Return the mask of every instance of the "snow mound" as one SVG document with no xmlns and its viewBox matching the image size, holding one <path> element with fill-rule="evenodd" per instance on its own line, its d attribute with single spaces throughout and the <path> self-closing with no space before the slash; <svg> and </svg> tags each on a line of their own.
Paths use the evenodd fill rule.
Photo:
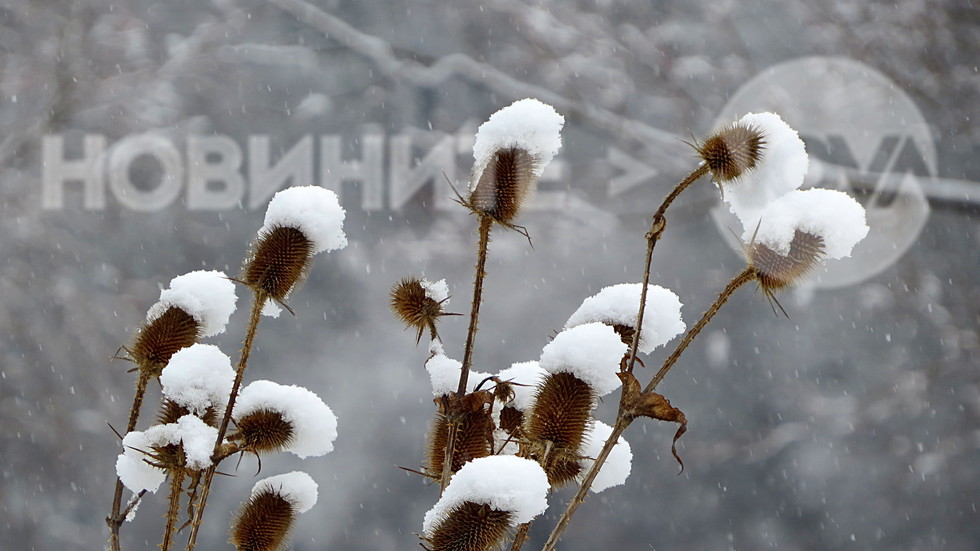
<svg viewBox="0 0 980 551">
<path fill-rule="evenodd" d="M 500 371 L 496 376 L 503 382 L 511 382 L 514 395 L 513 399 L 504 404 L 521 411 L 527 411 L 533 404 L 537 385 L 543 380 L 547 372 L 541 368 L 538 361 L 515 363 L 509 368 Z"/>
<path fill-rule="evenodd" d="M 494 113 L 478 128 L 472 152 L 475 160 L 473 173 L 478 175 L 482 173 L 497 151 L 502 149 L 517 148 L 527 151 L 536 161 L 533 174 L 536 178 L 540 176 L 545 166 L 550 162 L 561 146 L 560 132 L 564 124 L 564 119 L 553 107 L 538 100 L 527 98 L 516 102 Z M 471 183 L 471 192 L 479 179 L 475 177 Z"/>
<path fill-rule="evenodd" d="M 495 510 L 512 513 L 511 522 L 515 525 L 528 522 L 547 509 L 547 493 L 550 488 L 544 471 L 537 462 L 519 457 L 498 455 L 479 458 L 465 464 L 452 478 L 438 502 L 426 513 L 423 523 L 423 535 L 430 536 L 446 516 L 457 506 L 465 502 L 488 505 Z"/>
<path fill-rule="evenodd" d="M 274 492 L 290 503 L 299 514 L 306 512 L 316 504 L 318 496 L 318 485 L 307 473 L 300 471 L 294 471 L 289 473 L 269 477 L 261 480 L 254 485 L 251 492 L 252 496 L 265 492 Z"/>
<path fill-rule="evenodd" d="M 747 228 L 742 238 L 748 243 L 755 235 L 755 241 L 771 248 L 779 254 L 787 255 L 796 229 L 823 238 L 825 256 L 834 259 L 848 257 L 854 246 L 866 236 L 869 230 L 865 218 L 865 209 L 853 198 L 841 191 L 816 188 L 801 191 L 795 190 L 773 201 L 767 206 L 757 227 Z"/>
<path fill-rule="evenodd" d="M 630 445 L 624 438 L 620 436 L 599 471 L 590 489 L 596 493 L 600 492 L 610 487 L 624 484 L 631 472 L 632 454 Z M 585 458 L 581 460 L 582 470 L 577 478 L 580 483 L 594 463 L 594 458 L 598 456 L 606 441 L 612 433 L 612 427 L 605 423 L 596 420 L 586 436 L 578 453 Z"/>
<path fill-rule="evenodd" d="M 237 420 L 253 412 L 265 409 L 280 412 L 293 429 L 293 437 L 290 443 L 284 450 L 292 453 L 301 458 L 325 455 L 333 450 L 333 443 L 337 436 L 337 418 L 328 406 L 314 393 L 305 388 L 294 385 L 280 385 L 271 381 L 259 380 L 250 384 L 243 389 L 235 405 L 233 418 Z"/>
<path fill-rule="evenodd" d="M 147 321 L 151 322 L 156 319 L 172 306 L 178 307 L 194 318 L 201 326 L 203 336 L 208 337 L 223 333 L 231 314 L 235 311 L 237 299 L 234 285 L 222 271 L 194 271 L 171 279 L 169 288 L 162 291 L 158 302 L 151 307 L 147 314 Z"/>
<path fill-rule="evenodd" d="M 166 397 L 197 415 L 202 416 L 208 407 L 214 406 L 217 411 L 223 409 L 227 402 L 235 376 L 230 359 L 218 347 L 208 344 L 194 344 L 175 353 L 163 371 L 160 377 L 163 393 Z"/>
<path fill-rule="evenodd" d="M 333 191 L 317 186 L 301 186 L 284 189 L 275 194 L 268 205 L 263 226 L 260 230 L 260 235 L 277 227 L 292 227 L 298 229 L 313 243 L 314 253 L 342 249 L 348 244 L 343 228 L 346 211 L 340 206 L 337 196 Z"/>
<path fill-rule="evenodd" d="M 803 142 L 796 131 L 792 128 L 776 113 L 747 113 L 737 124 L 754 128 L 762 132 L 764 143 L 761 156 L 754 169 L 736 180 L 724 184 L 724 198 L 731 210 L 741 221 L 744 228 L 755 227 L 764 208 L 771 201 L 801 186 L 809 166 L 809 159 Z"/>
<path fill-rule="evenodd" d="M 641 292 L 641 284 L 619 284 L 604 288 L 597 294 L 584 300 L 582 304 L 569 318 L 565 325 L 566 330 L 586 323 L 597 322 L 613 325 L 622 325 L 635 328 Z M 677 295 L 668 289 L 655 285 L 648 285 L 643 325 L 638 350 L 643 353 L 649 354 L 656 348 L 665 344 L 687 328 L 681 317 L 681 303 Z"/>
<path fill-rule="evenodd" d="M 542 351 L 539 363 L 541 368 L 550 373 L 568 372 L 590 385 L 600 398 L 622 385 L 618 375 L 621 360 L 628 348 L 611 326 L 596 322 L 592 322 L 570 328 L 559 333 Z"/>
</svg>

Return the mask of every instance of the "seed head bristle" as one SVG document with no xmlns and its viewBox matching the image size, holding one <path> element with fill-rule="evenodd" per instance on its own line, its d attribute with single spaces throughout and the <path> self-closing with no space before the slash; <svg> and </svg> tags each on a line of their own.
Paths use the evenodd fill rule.
<svg viewBox="0 0 980 551">
<path fill-rule="evenodd" d="M 775 292 L 794 285 L 819 263 L 824 253 L 824 238 L 796 229 L 787 255 L 781 255 L 766 245 L 759 243 L 750 244 L 748 253 L 750 265 L 754 268 L 759 285 L 767 295 L 771 296 Z"/>
<path fill-rule="evenodd" d="M 314 244 L 299 229 L 285 226 L 277 226 L 260 234 L 255 243 L 243 269 L 242 281 L 254 290 L 264 292 L 271 298 L 280 302 L 284 301 L 297 283 L 302 280 L 309 268 L 312 255 L 314 251 Z"/>
<path fill-rule="evenodd" d="M 398 282 L 392 289 L 390 293 L 390 306 L 396 317 L 409 328 L 415 328 L 417 332 L 417 344 L 421 339 L 424 330 L 429 330 L 433 337 L 437 336 L 436 323 L 439 317 L 447 314 L 443 312 L 441 303 L 428 296 L 419 278 L 407 277 Z"/>
<path fill-rule="evenodd" d="M 539 162 L 525 150 L 517 147 L 497 150 L 477 181 L 468 202 L 469 206 L 476 211 L 488 215 L 502 224 L 511 225 L 525 201 L 533 192 L 536 182 L 535 171 Z"/>
<path fill-rule="evenodd" d="M 634 327 L 630 325 L 618 324 L 612 324 L 614 331 L 620 336 L 623 343 L 629 346 L 631 345 L 636 331 Z"/>
<path fill-rule="evenodd" d="M 146 370 L 154 377 L 158 377 L 173 355 L 181 349 L 195 344 L 201 336 L 201 325 L 189 314 L 177 306 L 170 306 L 160 316 L 142 326 L 135 338 L 130 351 L 132 358 L 141 369 Z"/>
<path fill-rule="evenodd" d="M 294 435 L 294 427 L 284 416 L 281 412 L 262 408 L 243 416 L 236 421 L 236 430 L 229 436 L 229 440 L 238 443 L 242 449 L 257 453 L 272 452 L 277 452 L 287 447 L 292 442 Z"/>
<path fill-rule="evenodd" d="M 717 182 L 726 182 L 734 180 L 756 167 L 761 158 L 765 143 L 763 133 L 753 126 L 741 123 L 733 123 L 714 134 L 702 143 L 695 146 L 696 151 L 706 164 Z"/>
<path fill-rule="evenodd" d="M 568 463 L 578 463 L 571 458 L 576 458 L 591 418 L 590 414 L 596 401 L 594 390 L 586 383 L 568 372 L 550 373 L 538 387 L 534 408 L 525 417 L 524 435 L 530 452 L 541 464 L 548 476 L 549 483 L 556 487 L 566 483 L 578 474 L 578 470 L 570 467 Z"/>
<path fill-rule="evenodd" d="M 243 503 L 232 522 L 230 542 L 240 551 L 284 551 L 287 547 L 290 533 L 296 514 L 293 505 L 277 492 L 270 489 L 265 489 L 253 495 Z"/>
<path fill-rule="evenodd" d="M 511 527 L 512 513 L 494 509 L 489 505 L 465 501 L 452 509 L 425 540 L 431 551 L 487 551 L 498 549 Z"/>
</svg>

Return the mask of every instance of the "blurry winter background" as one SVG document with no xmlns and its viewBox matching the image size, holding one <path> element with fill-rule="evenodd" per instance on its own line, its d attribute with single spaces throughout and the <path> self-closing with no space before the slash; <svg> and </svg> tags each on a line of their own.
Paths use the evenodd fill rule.
<svg viewBox="0 0 980 551">
<path fill-rule="evenodd" d="M 790 319 L 775 316 L 761 294 L 745 289 L 725 308 L 660 388 L 691 420 L 679 449 L 688 467 L 681 477 L 669 452 L 674 425 L 637 422 L 626 434 L 636 456 L 629 483 L 589 498 L 569 530 L 561 549 L 977 549 L 980 541 L 980 284 L 980 135 L 975 120 L 980 99 L 978 8 L 969 0 L 830 1 L 472 0 L 456 1 L 232 0 L 196 1 L 5 0 L 0 8 L 0 340 L 0 549 L 91 550 L 104 545 L 118 443 L 106 423 L 124 427 L 134 380 L 126 362 L 110 361 L 172 277 L 200 267 L 236 273 L 273 190 L 296 183 L 321 183 L 343 194 L 350 247 L 317 258 L 311 276 L 291 301 L 297 315 L 262 322 L 248 377 L 309 386 L 331 406 L 341 421 L 335 453 L 316 459 L 276 458 L 263 461 L 263 476 L 304 468 L 320 483 L 320 502 L 298 522 L 293 549 L 410 549 L 438 490 L 395 466 L 418 467 L 432 407 L 423 351 L 387 312 L 387 290 L 405 274 L 448 279 L 454 312 L 466 312 L 473 265 L 474 220 L 452 204 L 442 171 L 462 186 L 469 171 L 472 130 L 494 110 L 529 95 L 553 104 L 566 118 L 565 145 L 523 223 L 534 239 L 534 249 L 517 233 L 494 234 L 475 368 L 491 372 L 536 357 L 580 301 L 606 285 L 639 280 L 648 213 L 695 162 L 683 142 L 748 109 L 777 108 L 807 139 L 817 178 L 851 191 L 868 207 L 874 237 L 845 272 L 780 297 Z M 654 257 L 655 282 L 677 291 L 691 324 L 742 264 L 712 188 L 703 182 L 669 214 L 669 228 Z M 256 463 L 248 457 L 217 482 L 202 535 L 205 549 L 224 549 L 230 513 L 255 481 Z M 161 496 L 152 496 L 123 532 L 127 548 L 148 548 L 160 541 Z M 226 334 L 210 341 L 237 356 L 246 309 L 242 304 Z M 525 548 L 539 547 L 569 493 L 561 492 Z M 443 324 L 448 353 L 460 357 L 464 318 Z M 243 178 L 209 178 L 201 168 L 229 166 Z M 187 192 L 194 175 L 209 199 L 195 204 Z M 224 148 L 195 158 L 193 141 Z"/>
</svg>

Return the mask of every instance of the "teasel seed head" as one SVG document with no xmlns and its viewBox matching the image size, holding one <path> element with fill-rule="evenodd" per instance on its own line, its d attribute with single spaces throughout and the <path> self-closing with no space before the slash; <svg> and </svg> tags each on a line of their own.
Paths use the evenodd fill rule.
<svg viewBox="0 0 980 551">
<path fill-rule="evenodd" d="M 750 243 L 747 252 L 748 259 L 755 272 L 756 278 L 764 293 L 771 298 L 775 292 L 792 286 L 797 283 L 822 260 L 824 253 L 824 241 L 822 237 L 796 229 L 788 251 L 786 255 L 780 254 L 763 243 Z"/>
<path fill-rule="evenodd" d="M 282 551 L 286 549 L 290 532 L 296 517 L 310 509 L 317 502 L 317 485 L 308 474 L 298 471 L 270 477 L 256 483 L 248 500 L 243 503 L 232 522 L 230 542 L 240 551 Z"/>
<path fill-rule="evenodd" d="M 487 215 L 504 225 L 512 225 L 525 201 L 533 194 L 539 171 L 537 160 L 527 151 L 517 147 L 508 147 L 495 152 L 478 178 L 467 203 L 476 212 Z"/>
<path fill-rule="evenodd" d="M 428 330 L 433 340 L 438 337 L 436 323 L 441 316 L 452 315 L 443 311 L 443 305 L 446 299 L 436 300 L 426 285 L 427 281 L 413 277 L 406 277 L 397 283 L 390 292 L 390 307 L 397 318 L 409 328 L 414 328 L 417 332 L 417 344 L 419 343 L 424 331 Z"/>
<path fill-rule="evenodd" d="M 256 292 L 261 292 L 279 302 L 283 302 L 296 285 L 306 274 L 309 268 L 315 244 L 299 229 L 287 226 L 275 226 L 261 232 L 255 243 L 243 269 L 242 281 Z"/>
<path fill-rule="evenodd" d="M 490 505 L 466 501 L 454 507 L 426 540 L 430 551 L 485 551 L 498 549 L 512 525 L 510 512 L 494 510 Z"/>
<path fill-rule="evenodd" d="M 752 125 L 741 122 L 735 122 L 718 131 L 703 142 L 694 145 L 697 152 L 707 165 L 715 181 L 720 183 L 732 181 L 744 175 L 756 167 L 760 160 L 766 144 L 763 134 L 759 129 Z"/>
<path fill-rule="evenodd" d="M 449 411 L 439 411 L 431 424 L 427 440 L 426 452 L 425 473 L 435 479 L 441 479 L 444 464 L 450 423 L 450 419 L 456 419 L 459 424 L 455 441 L 451 466 L 453 472 L 457 471 L 466 463 L 474 459 L 491 455 L 493 447 L 493 435 L 494 425 L 489 406 L 492 396 L 488 391 L 478 391 L 466 395 L 460 400 L 453 394 L 444 397 L 450 404 Z M 438 404 L 443 399 L 436 399 Z"/>
<path fill-rule="evenodd" d="M 236 429 L 228 437 L 230 441 L 238 443 L 241 449 L 256 453 L 277 452 L 287 448 L 292 442 L 294 435 L 294 426 L 287 420 L 282 412 L 270 409 L 262 408 L 243 416 L 236 421 Z"/>
<path fill-rule="evenodd" d="M 230 542 L 240 551 L 284 551 L 287 547 L 290 533 L 297 515 L 292 504 L 272 488 L 253 494 L 241 507 L 233 519 Z"/>
<path fill-rule="evenodd" d="M 201 326 L 192 316 L 179 307 L 171 306 L 160 315 L 151 321 L 146 322 L 140 329 L 129 352 L 135 362 L 141 369 L 146 370 L 153 376 L 158 376 L 174 354 L 181 349 L 192 345 L 197 342 L 201 335 Z"/>
<path fill-rule="evenodd" d="M 542 465 L 552 486 L 559 487 L 574 479 L 579 471 L 577 460 L 578 452 L 591 421 L 591 413 L 596 401 L 595 392 L 587 383 L 567 372 L 550 373 L 539 386 L 534 407 L 525 416 L 523 431 L 526 451 Z"/>
</svg>

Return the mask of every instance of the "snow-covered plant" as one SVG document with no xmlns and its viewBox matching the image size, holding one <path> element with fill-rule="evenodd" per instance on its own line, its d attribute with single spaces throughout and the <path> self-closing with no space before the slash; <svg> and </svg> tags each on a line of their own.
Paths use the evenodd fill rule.
<svg viewBox="0 0 980 551">
<path fill-rule="evenodd" d="M 319 187 L 294 187 L 278 192 L 270 202 L 263 226 L 245 261 L 241 278 L 232 279 L 219 272 L 193 272 L 173 279 L 150 310 L 132 345 L 124 349 L 139 371 L 136 394 L 116 465 L 117 481 L 111 513 L 108 518 L 111 551 L 121 550 L 120 529 L 147 492 L 155 493 L 166 479 L 171 483 L 161 550 L 173 548 L 182 504 L 186 504 L 188 533 L 187 551 L 194 549 L 217 466 L 225 459 L 244 452 L 258 455 L 286 451 L 303 458 L 330 453 L 337 434 L 337 419 L 319 396 L 304 388 L 259 380 L 241 388 L 261 315 L 277 316 L 310 268 L 313 254 L 343 248 L 347 242 L 343 230 L 344 212 L 333 192 Z M 240 550 L 271 551 L 285 548 L 294 519 L 316 502 L 316 483 L 305 473 L 296 472 L 259 481 L 233 521 L 231 542 Z M 243 346 L 236 368 L 216 346 L 197 343 L 198 339 L 223 332 L 237 302 L 234 281 L 252 291 L 252 306 Z M 135 431 L 148 382 L 158 378 L 163 394 L 156 422 L 144 431 Z M 122 499 L 124 487 L 134 494 L 124 509 Z"/>
<path fill-rule="evenodd" d="M 469 326 L 461 362 L 446 356 L 436 328 L 449 294 L 429 292 L 418 279 L 406 279 L 393 287 L 391 305 L 397 317 L 416 332 L 417 342 L 426 330 L 432 339 L 426 368 L 431 378 L 437 411 L 427 438 L 423 475 L 439 481 L 443 497 L 424 517 L 422 543 L 430 551 L 499 549 L 508 533 L 514 532 L 509 549 L 516 551 L 524 545 L 533 515 L 518 515 L 505 503 L 513 494 L 514 479 L 523 480 L 521 488 L 540 488 L 531 478 L 544 477 L 542 493 L 575 482 L 580 485 L 551 532 L 542 551 L 552 551 L 590 490 L 598 492 L 625 482 L 631 472 L 632 450 L 622 434 L 638 417 L 678 423 L 671 450 L 683 470 L 675 445 L 687 429 L 687 416 L 654 389 L 736 289 L 754 280 L 776 309 L 776 293 L 799 282 L 824 259 L 846 257 L 867 232 L 862 206 L 842 192 L 816 189 L 798 192 L 808 168 L 808 157 L 796 131 L 774 113 L 749 114 L 691 145 L 702 160 L 696 169 L 676 185 L 653 214 L 647 242 L 643 281 L 610 286 L 584 301 L 535 361 L 519 362 L 492 375 L 471 371 L 490 233 L 494 224 L 528 234 L 515 220 L 542 170 L 561 145 L 562 116 L 538 100 L 524 99 L 495 113 L 478 129 L 468 195 L 458 200 L 478 218 L 477 262 Z M 745 269 L 733 278 L 709 309 L 689 330 L 681 317 L 681 300 L 670 290 L 650 283 L 652 254 L 666 227 L 666 210 L 683 191 L 708 174 L 743 225 Z M 688 329 L 652 379 L 643 388 L 633 373 L 640 353 L 649 354 Z M 597 400 L 621 388 L 615 422 L 607 424 L 593 417 Z M 502 469 L 507 460 L 518 470 L 534 464 L 536 475 L 512 475 Z"/>
</svg>

